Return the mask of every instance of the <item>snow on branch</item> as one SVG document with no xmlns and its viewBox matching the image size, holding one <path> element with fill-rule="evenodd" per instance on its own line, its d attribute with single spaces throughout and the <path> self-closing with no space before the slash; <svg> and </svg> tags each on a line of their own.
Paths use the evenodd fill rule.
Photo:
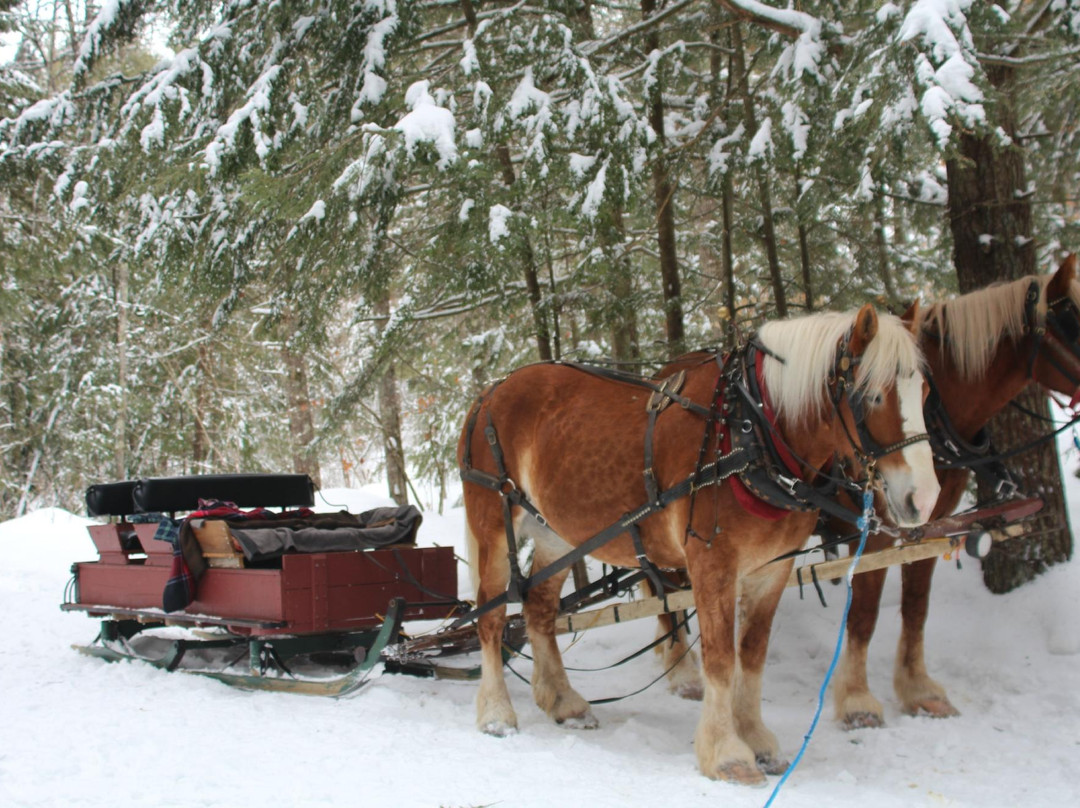
<svg viewBox="0 0 1080 808">
<path fill-rule="evenodd" d="M 96 16 L 91 22 L 80 46 L 73 68 L 73 75 L 77 79 L 89 70 L 110 35 L 124 30 L 124 26 L 128 26 L 142 13 L 144 4 L 141 0 L 105 0 Z"/>
<path fill-rule="evenodd" d="M 795 41 L 785 49 L 778 62 L 774 72 L 788 77 L 793 80 L 805 75 L 809 76 L 823 83 L 825 79 L 821 72 L 827 49 L 823 36 L 824 26 L 821 19 L 805 12 L 792 9 L 779 9 L 757 0 L 715 0 L 722 6 L 737 17 L 778 32 Z"/>
<path fill-rule="evenodd" d="M 948 142 L 953 128 L 948 119 L 954 114 L 965 126 L 974 127 L 986 123 L 982 92 L 974 82 L 978 61 L 965 14 L 973 0 L 918 0 L 908 12 L 898 34 L 899 42 L 921 45 L 921 51 L 915 58 L 916 79 L 925 89 L 920 100 L 920 108 L 941 147 Z"/>
<path fill-rule="evenodd" d="M 368 31 L 363 51 L 362 76 L 362 84 L 351 110 L 351 120 L 358 123 L 363 117 L 362 107 L 378 104 L 382 99 L 387 89 L 387 82 L 380 71 L 384 70 L 386 62 L 386 48 L 389 40 L 397 30 L 400 20 L 396 0 L 366 0 L 363 4 L 365 10 L 383 15 Z"/>
<path fill-rule="evenodd" d="M 225 124 L 219 127 L 215 137 L 205 150 L 205 161 L 212 174 L 216 173 L 221 161 L 221 156 L 234 144 L 237 133 L 242 123 L 250 122 L 257 155 L 262 160 L 270 153 L 273 143 L 272 139 L 262 129 L 262 114 L 270 112 L 272 88 L 282 69 L 280 64 L 273 64 L 260 75 L 248 90 L 245 103 L 231 114 Z"/>
<path fill-rule="evenodd" d="M 437 167 L 445 171 L 457 158 L 457 149 L 455 139 L 455 121 L 453 113 L 448 109 L 439 106 L 429 91 L 429 82 L 425 80 L 412 84 L 406 92 L 406 103 L 411 109 L 393 128 L 403 133 L 407 152 L 412 156 L 418 143 L 427 142 L 433 144 L 440 157 Z"/>
</svg>

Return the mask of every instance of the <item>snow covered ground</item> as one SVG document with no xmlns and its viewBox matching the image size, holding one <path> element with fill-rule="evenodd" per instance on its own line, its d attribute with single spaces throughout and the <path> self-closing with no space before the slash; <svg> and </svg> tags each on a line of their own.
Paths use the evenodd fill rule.
<svg viewBox="0 0 1080 808">
<path fill-rule="evenodd" d="M 475 683 L 426 680 L 376 672 L 364 688 L 343 700 L 233 690 L 211 679 L 163 672 L 141 663 L 110 664 L 80 655 L 69 646 L 92 640 L 98 621 L 58 609 L 72 562 L 96 557 L 83 518 L 50 508 L 0 525 L 0 806 L 431 806 L 621 806 L 648 803 L 676 806 L 761 806 L 770 792 L 711 782 L 697 772 L 692 742 L 700 704 L 677 699 L 661 683 L 639 695 L 596 708 L 600 729 L 576 732 L 553 725 L 535 708 L 524 682 L 508 677 L 522 731 L 506 740 L 487 737 L 474 730 Z M 870 655 L 871 686 L 886 705 L 887 728 L 844 732 L 833 721 L 830 701 L 805 757 L 775 801 L 781 806 L 1068 806 L 1080 804 L 1080 568 L 1075 562 L 1054 569 L 1037 582 L 1007 596 L 992 596 L 982 585 L 977 563 L 939 564 L 928 631 L 927 662 L 963 715 L 951 720 L 900 716 L 891 692 L 892 655 L 899 629 L 898 574 L 890 574 L 880 624 Z M 844 588 L 827 586 L 828 609 L 790 589 L 780 605 L 766 672 L 764 715 L 789 757 L 794 755 L 810 722 L 839 628 Z M 567 665 L 593 667 L 616 660 L 652 639 L 655 624 L 645 620 L 592 632 L 566 652 Z M 571 674 L 572 682 L 589 699 L 634 692 L 659 674 L 658 662 L 648 654 L 612 672 Z M 426 514 L 421 542 L 461 545 L 462 513 L 457 509 L 444 517 Z M 369 491 L 327 493 L 358 511 L 383 503 Z M 1080 515 L 1080 482 L 1069 475 L 1071 513 Z M 527 676 L 529 663 L 518 660 L 514 667 Z"/>
</svg>

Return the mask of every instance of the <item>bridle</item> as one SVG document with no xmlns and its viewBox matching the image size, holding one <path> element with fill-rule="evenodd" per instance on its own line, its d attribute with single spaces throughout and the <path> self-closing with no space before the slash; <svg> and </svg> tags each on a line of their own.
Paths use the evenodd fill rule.
<svg viewBox="0 0 1080 808">
<path fill-rule="evenodd" d="M 1029 355 L 1027 372 L 1029 380 L 1034 381 L 1034 363 L 1041 352 L 1047 361 L 1065 378 L 1073 385 L 1074 391 L 1068 405 L 1068 410 L 1075 410 L 1080 400 L 1080 312 L 1068 294 L 1047 303 L 1045 311 L 1039 311 L 1037 303 L 1041 293 L 1039 281 L 1033 280 L 1029 286 L 1025 299 L 1025 314 L 1026 324 L 1032 335 L 1032 344 Z"/>
<path fill-rule="evenodd" d="M 880 458 L 921 442 L 930 440 L 929 432 L 925 432 L 909 436 L 888 445 L 881 445 L 871 433 L 866 423 L 866 392 L 856 386 L 854 375 L 862 358 L 851 355 L 850 344 L 853 331 L 849 330 L 839 344 L 830 386 L 830 398 L 856 456 L 863 465 L 873 467 Z M 856 430 L 857 442 L 848 430 L 846 423 L 840 415 L 839 404 L 846 391 L 848 404 Z"/>
</svg>

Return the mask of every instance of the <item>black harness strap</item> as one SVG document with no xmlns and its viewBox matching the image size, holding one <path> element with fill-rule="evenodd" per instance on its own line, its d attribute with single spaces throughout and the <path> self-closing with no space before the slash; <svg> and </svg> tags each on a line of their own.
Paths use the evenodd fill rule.
<svg viewBox="0 0 1080 808">
<path fill-rule="evenodd" d="M 942 469 L 969 468 L 994 487 L 996 498 L 1011 498 L 1018 490 L 1018 486 L 1011 474 L 995 453 L 988 431 L 984 428 L 979 430 L 970 441 L 965 440 L 956 430 L 942 402 L 937 388 L 931 376 L 926 376 L 931 391 L 924 406 L 924 416 L 928 430 L 936 467 Z"/>
<path fill-rule="evenodd" d="M 756 459 L 748 452 L 740 447 L 719 460 L 694 473 L 661 493 L 656 503 L 646 503 L 635 510 L 626 514 L 583 543 L 523 581 L 521 590 L 524 595 L 530 589 L 587 556 L 626 531 L 643 519 L 661 510 L 669 504 L 689 494 L 693 487 L 700 488 L 717 484 L 742 470 Z M 507 592 L 493 598 L 457 620 L 450 628 L 455 628 L 509 602 Z"/>
</svg>

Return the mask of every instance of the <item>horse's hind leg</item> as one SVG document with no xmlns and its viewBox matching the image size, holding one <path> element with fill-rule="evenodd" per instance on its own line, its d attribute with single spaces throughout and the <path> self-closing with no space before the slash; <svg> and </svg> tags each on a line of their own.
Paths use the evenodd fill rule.
<svg viewBox="0 0 1080 808">
<path fill-rule="evenodd" d="M 534 664 L 532 679 L 532 690 L 537 705 L 557 723 L 574 728 L 590 729 L 598 727 L 598 723 L 587 701 L 573 689 L 569 682 L 555 637 L 555 625 L 562 586 L 569 571 L 565 570 L 531 588 L 523 606 L 529 640 L 532 648 Z M 556 539 L 554 547 L 549 547 L 544 535 L 535 536 L 534 573 L 560 556 L 567 546 Z M 542 534 L 542 529 L 536 527 L 535 532 Z"/>
<path fill-rule="evenodd" d="M 481 650 L 481 681 L 477 698 L 477 725 L 480 730 L 490 735 L 503 736 L 514 733 L 517 728 L 517 718 L 510 700 L 504 677 L 502 652 L 503 634 L 506 621 L 506 609 L 504 605 L 482 615 L 476 620 Z M 501 527 L 479 534 L 474 532 L 470 521 L 467 517 L 466 530 L 473 570 L 476 577 L 476 603 L 480 605 L 504 592 L 510 577 L 505 539 L 501 535 Z"/>
<path fill-rule="evenodd" d="M 736 728 L 740 737 L 753 750 L 757 765 L 767 774 L 782 774 L 788 767 L 788 761 L 782 757 L 776 736 L 764 724 L 761 713 L 762 678 L 773 619 L 792 566 L 790 561 L 786 563 L 776 563 L 766 570 L 742 578 L 739 605 L 739 655 L 733 708 Z"/>
<path fill-rule="evenodd" d="M 923 713 L 936 717 L 950 717 L 960 714 L 948 698 L 944 687 L 930 677 L 926 670 L 924 656 L 924 630 L 929 604 L 930 585 L 936 559 L 930 559 L 902 566 L 902 629 L 898 647 L 894 672 L 894 688 L 904 712 L 912 715 Z"/>
<path fill-rule="evenodd" d="M 701 701 L 704 689 L 697 655 L 690 649 L 688 632 L 684 624 L 675 630 L 676 622 L 682 619 L 685 613 L 672 614 L 666 613 L 658 615 L 658 628 L 657 637 L 667 637 L 655 649 L 667 674 L 669 691 L 682 698 Z M 655 595 L 654 586 L 646 579 L 646 588 Z"/>
</svg>

